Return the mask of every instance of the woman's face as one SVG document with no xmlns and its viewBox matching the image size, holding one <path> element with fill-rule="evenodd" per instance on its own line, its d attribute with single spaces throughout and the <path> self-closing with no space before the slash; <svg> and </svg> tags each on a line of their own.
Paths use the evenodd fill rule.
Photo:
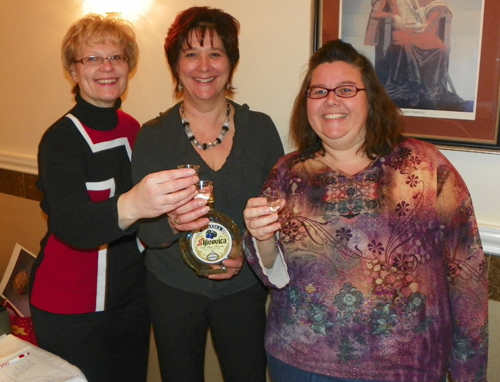
<svg viewBox="0 0 500 382">
<path fill-rule="evenodd" d="M 184 90 L 184 98 L 189 101 L 195 102 L 201 100 L 206 101 L 217 100 L 225 97 L 225 90 L 229 79 L 230 71 L 230 61 L 225 51 L 223 43 L 217 33 L 213 31 L 213 46 L 210 42 L 210 36 L 207 30 L 204 39 L 204 46 L 201 46 L 193 31 L 190 36 L 190 42 L 191 48 L 185 46 L 179 57 L 178 66 L 178 74 Z"/>
<path fill-rule="evenodd" d="M 74 81 L 78 83 L 81 97 L 91 104 L 96 106 L 105 108 L 114 106 L 117 99 L 122 96 L 126 89 L 128 81 L 129 67 L 126 61 L 114 62 L 105 59 L 103 63 L 95 66 L 90 65 L 79 62 L 73 64 L 71 75 Z M 119 54 L 125 54 L 125 50 L 121 44 L 114 44 L 109 41 L 104 44 L 86 45 L 80 46 L 76 60 L 91 56 L 107 57 Z"/>
<path fill-rule="evenodd" d="M 353 98 L 340 98 L 333 92 L 329 92 L 326 98 L 318 99 L 307 99 L 307 108 L 308 120 L 316 134 L 320 137 L 324 145 L 336 150 L 346 150 L 352 148 L 357 148 L 364 142 L 366 123 L 369 111 L 367 95 L 365 91 L 359 91 Z M 328 89 L 332 89 L 342 85 L 353 85 L 361 89 L 365 88 L 359 69 L 341 61 L 331 63 L 324 63 L 319 65 L 313 70 L 310 87 L 318 86 Z"/>
</svg>

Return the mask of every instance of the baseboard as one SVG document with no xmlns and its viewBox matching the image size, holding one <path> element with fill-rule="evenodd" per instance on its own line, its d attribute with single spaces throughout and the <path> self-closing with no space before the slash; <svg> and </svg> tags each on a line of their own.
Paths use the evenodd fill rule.
<svg viewBox="0 0 500 382">
<path fill-rule="evenodd" d="M 8 170 L 15 171 L 23 173 L 28 174 L 38 175 L 38 169 L 37 158 L 28 156 L 16 155 L 0 152 L 0 168 Z"/>
</svg>

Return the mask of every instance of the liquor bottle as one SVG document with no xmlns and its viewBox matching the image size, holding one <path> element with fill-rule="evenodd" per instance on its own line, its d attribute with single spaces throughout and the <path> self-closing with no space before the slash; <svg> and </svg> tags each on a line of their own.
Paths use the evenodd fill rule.
<svg viewBox="0 0 500 382">
<path fill-rule="evenodd" d="M 237 226 L 230 217 L 214 209 L 214 202 L 212 182 L 208 181 L 200 181 L 197 187 L 199 191 L 195 197 L 203 198 L 208 200 L 209 212 L 205 215 L 209 220 L 209 224 L 201 229 L 189 232 L 188 234 L 181 238 L 179 242 L 182 256 L 187 265 L 193 269 L 199 276 L 207 276 L 213 274 L 225 273 L 227 271 L 222 262 L 226 259 L 233 259 L 241 254 L 241 235 Z M 221 267 L 212 267 L 217 264 Z"/>
</svg>

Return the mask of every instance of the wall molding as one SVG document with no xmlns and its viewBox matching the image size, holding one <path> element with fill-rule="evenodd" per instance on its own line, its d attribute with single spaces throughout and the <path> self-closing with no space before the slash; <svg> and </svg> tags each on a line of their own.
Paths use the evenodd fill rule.
<svg viewBox="0 0 500 382">
<path fill-rule="evenodd" d="M 13 171 L 17 171 L 23 173 L 29 174 L 38 175 L 38 169 L 37 158 L 28 156 L 16 155 L 0 152 L 0 168 Z"/>
<path fill-rule="evenodd" d="M 480 234 L 484 252 L 493 255 L 500 256 L 500 228 L 487 225 L 479 225 Z"/>
<path fill-rule="evenodd" d="M 0 167 L 7 170 L 16 171 L 27 174 L 38 175 L 38 166 L 36 157 L 23 156 L 19 155 L 14 155 L 0 152 Z M 500 256 L 500 227 L 479 224 L 480 234 L 485 253 Z"/>
</svg>

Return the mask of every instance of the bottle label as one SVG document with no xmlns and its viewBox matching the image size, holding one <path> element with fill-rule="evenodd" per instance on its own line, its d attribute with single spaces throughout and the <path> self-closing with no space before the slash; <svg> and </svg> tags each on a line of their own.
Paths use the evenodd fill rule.
<svg viewBox="0 0 500 382">
<path fill-rule="evenodd" d="M 232 238 L 227 228 L 220 224 L 215 222 L 210 222 L 208 226 L 203 230 L 191 236 L 191 246 L 194 256 L 201 262 L 209 264 L 216 264 L 227 258 L 231 251 L 232 247 Z"/>
</svg>

